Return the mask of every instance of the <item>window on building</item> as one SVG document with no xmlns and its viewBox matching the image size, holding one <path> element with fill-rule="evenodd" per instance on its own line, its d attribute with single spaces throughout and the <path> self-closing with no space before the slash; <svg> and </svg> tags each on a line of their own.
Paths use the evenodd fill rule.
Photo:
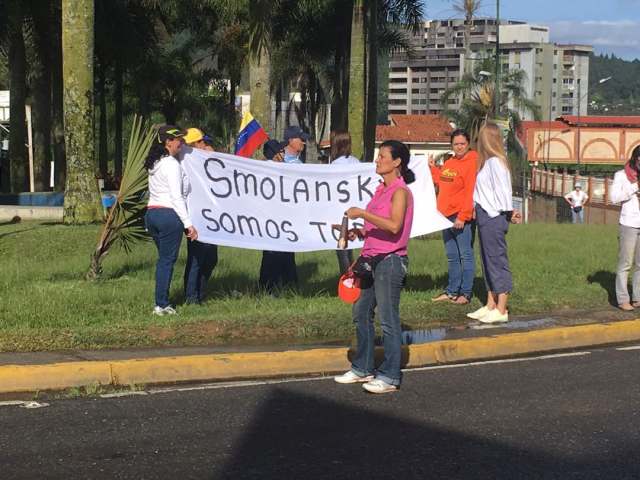
<svg viewBox="0 0 640 480">
<path fill-rule="evenodd" d="M 389 88 L 389 93 L 394 94 L 405 94 L 407 93 L 407 89 L 405 88 L 391 88 L 390 90 Z"/>
</svg>

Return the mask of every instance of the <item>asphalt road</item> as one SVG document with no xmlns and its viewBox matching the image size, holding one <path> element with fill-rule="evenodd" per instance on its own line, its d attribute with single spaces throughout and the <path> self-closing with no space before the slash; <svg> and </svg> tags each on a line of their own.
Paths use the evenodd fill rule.
<svg viewBox="0 0 640 480">
<path fill-rule="evenodd" d="M 339 385 L 328 379 L 183 391 L 158 392 L 132 397 L 53 400 L 48 407 L 32 410 L 14 406 L 0 406 L 0 479 L 218 479 L 358 479 L 363 478 L 434 479 L 444 478 L 501 479 L 640 479 L 640 349 L 619 350 L 612 348 L 563 356 L 488 363 L 407 372 L 400 392 L 377 396 L 368 394 L 358 385 Z"/>
</svg>

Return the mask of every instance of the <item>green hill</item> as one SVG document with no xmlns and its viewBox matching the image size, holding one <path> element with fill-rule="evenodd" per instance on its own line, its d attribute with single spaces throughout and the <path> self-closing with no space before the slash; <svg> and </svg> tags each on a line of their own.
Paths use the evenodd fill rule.
<svg viewBox="0 0 640 480">
<path fill-rule="evenodd" d="M 640 115 L 640 60 L 627 61 L 612 55 L 592 55 L 590 59 L 589 84 L 589 114 L 596 115 Z M 609 76 L 613 78 L 600 85 L 598 81 Z"/>
</svg>

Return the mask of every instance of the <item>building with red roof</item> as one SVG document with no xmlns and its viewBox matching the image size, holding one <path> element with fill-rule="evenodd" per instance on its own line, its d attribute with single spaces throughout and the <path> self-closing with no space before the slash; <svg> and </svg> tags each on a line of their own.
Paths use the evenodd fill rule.
<svg viewBox="0 0 640 480">
<path fill-rule="evenodd" d="M 376 152 L 381 143 L 388 140 L 397 140 L 406 144 L 409 148 L 412 155 L 423 155 L 427 156 L 431 154 L 437 156 L 450 150 L 450 135 L 453 129 L 447 118 L 440 115 L 396 114 L 390 114 L 390 125 L 376 125 Z"/>
</svg>

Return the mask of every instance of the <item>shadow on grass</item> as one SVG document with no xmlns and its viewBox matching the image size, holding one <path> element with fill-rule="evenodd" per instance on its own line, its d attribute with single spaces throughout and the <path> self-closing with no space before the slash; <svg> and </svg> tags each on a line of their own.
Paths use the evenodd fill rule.
<svg viewBox="0 0 640 480">
<path fill-rule="evenodd" d="M 0 240 L 7 237 L 20 234 L 31 231 L 38 230 L 51 226 L 59 225 L 61 224 L 49 223 L 43 223 L 35 226 L 14 231 L 0 234 Z M 20 223 L 18 222 L 9 221 L 0 223 L 0 226 L 10 225 Z"/>
<path fill-rule="evenodd" d="M 611 305 L 617 306 L 617 302 L 615 290 L 615 273 L 608 271 L 603 271 L 601 270 L 587 276 L 587 280 L 590 284 L 597 283 L 607 292 L 608 296 L 608 300 Z"/>
</svg>

